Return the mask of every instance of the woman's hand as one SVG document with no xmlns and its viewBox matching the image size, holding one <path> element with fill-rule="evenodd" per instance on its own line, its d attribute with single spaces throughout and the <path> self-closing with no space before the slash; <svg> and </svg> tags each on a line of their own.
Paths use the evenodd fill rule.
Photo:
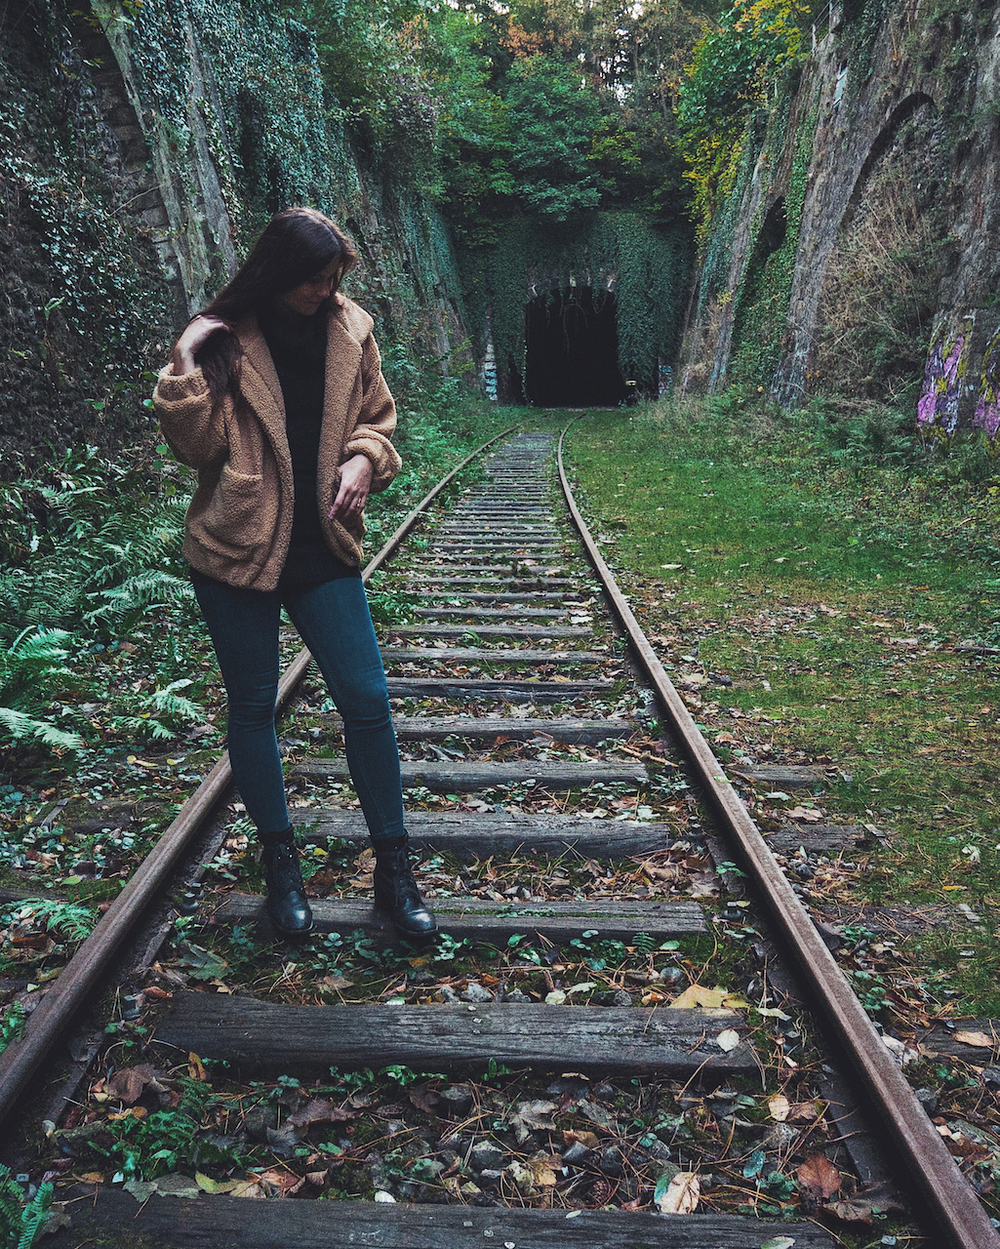
<svg viewBox="0 0 1000 1249">
<path fill-rule="evenodd" d="M 212 334 L 222 331 L 231 332 L 229 324 L 219 318 L 199 315 L 192 319 L 183 332 L 174 347 L 171 357 L 171 364 L 175 375 L 181 376 L 192 371 L 195 366 L 194 356 Z"/>
<path fill-rule="evenodd" d="M 373 474 L 373 466 L 371 460 L 365 455 L 360 453 L 353 456 L 341 466 L 341 476 L 339 490 L 327 517 L 332 520 L 339 520 L 344 523 L 357 519 L 363 512 L 369 492 Z"/>
</svg>

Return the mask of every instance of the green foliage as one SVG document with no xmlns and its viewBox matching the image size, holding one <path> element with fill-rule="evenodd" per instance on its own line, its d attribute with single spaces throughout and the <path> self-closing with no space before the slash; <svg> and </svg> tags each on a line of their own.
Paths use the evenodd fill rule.
<svg viewBox="0 0 1000 1249">
<path fill-rule="evenodd" d="M 39 745 L 55 750 L 82 749 L 90 727 L 74 710 L 83 686 L 80 675 L 83 658 L 119 646 L 141 623 L 166 611 L 191 618 L 194 598 L 180 558 L 185 498 L 178 494 L 173 472 L 131 470 L 101 459 L 93 447 L 69 451 L 42 479 L 23 478 L 17 485 L 0 484 L 0 548 L 7 564 L 0 573 L 0 741 Z M 190 678 L 173 675 L 147 689 L 110 693 L 110 727 L 137 740 L 175 737 L 180 726 L 202 721 L 201 709 L 181 692 L 194 684 Z"/>
<path fill-rule="evenodd" d="M 6 1165 L 0 1164 L 0 1249 L 31 1249 L 36 1243 L 46 1222 L 54 1188 L 51 1183 L 42 1184 L 34 1196 L 26 1201 L 20 1186 L 13 1180 L 10 1170 Z"/>
<path fill-rule="evenodd" d="M 12 1043 L 20 1038 L 22 1034 L 27 1015 L 23 1006 L 19 1001 L 14 1001 L 6 1008 L 0 1022 L 0 1055 Z"/>
<path fill-rule="evenodd" d="M 734 0 L 733 7 L 723 14 L 717 27 L 700 40 L 680 87 L 677 113 L 681 136 L 681 150 L 688 167 L 687 176 L 695 185 L 695 212 L 702 243 L 721 204 L 732 189 L 743 144 L 743 135 L 750 113 L 766 101 L 774 86 L 802 57 L 802 20 L 807 10 L 798 0 Z"/>
<path fill-rule="evenodd" d="M 27 926 L 35 930 L 41 925 L 49 933 L 76 944 L 89 936 L 97 920 L 97 912 L 93 907 L 51 899 L 36 899 L 26 902 L 18 902 L 4 908 L 0 913 L 0 927 Z"/>
<path fill-rule="evenodd" d="M 579 211 L 598 206 L 600 195 L 586 161 L 598 115 L 597 98 L 581 84 L 579 73 L 541 55 L 518 60 L 511 69 L 506 101 L 511 138 L 511 168 L 516 180 L 518 197 L 533 211 L 561 222 Z"/>
<path fill-rule="evenodd" d="M 756 244 L 736 297 L 728 378 L 733 384 L 757 387 L 770 393 L 786 327 L 809 167 L 817 118 L 814 113 L 804 119 L 797 143 L 784 203 L 771 211 L 778 220 L 756 222 Z M 776 145 L 780 138 L 771 140 Z"/>
<path fill-rule="evenodd" d="M 120 1169 L 125 1179 L 151 1179 L 177 1170 L 182 1167 L 201 1167 L 212 1164 L 235 1161 L 228 1146 L 214 1143 L 200 1133 L 213 1097 L 211 1087 L 203 1081 L 180 1077 L 181 1097 L 177 1107 L 157 1110 L 142 1118 L 128 1117 L 108 1122 L 107 1126 L 116 1139 L 108 1152 L 111 1157 L 120 1160 Z"/>
</svg>

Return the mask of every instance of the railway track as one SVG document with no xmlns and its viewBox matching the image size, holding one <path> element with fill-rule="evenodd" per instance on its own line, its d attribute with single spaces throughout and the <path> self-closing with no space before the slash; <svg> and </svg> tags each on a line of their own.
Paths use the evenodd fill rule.
<svg viewBox="0 0 1000 1249">
<path fill-rule="evenodd" d="M 813 1215 L 822 1206 L 865 1199 L 879 1168 L 865 1135 L 854 1138 L 858 1102 L 899 1164 L 896 1177 L 928 1245 L 997 1246 L 997 1233 L 850 988 L 640 630 L 577 510 L 551 436 L 521 433 L 491 453 L 484 480 L 438 511 L 409 546 L 400 531 L 376 561 L 408 607 L 406 622 L 384 625 L 382 641 L 421 883 L 446 935 L 430 951 L 403 950 L 371 911 L 367 836 L 338 743 L 338 725 L 300 655 L 284 677 L 278 701 L 295 705 L 283 728 L 294 820 L 311 855 L 317 936 L 298 950 L 260 952 L 264 907 L 240 825 L 217 818 L 230 780 L 222 759 L 30 1018 L 26 1035 L 0 1058 L 0 1113 L 7 1115 L 201 829 L 216 821 L 188 878 L 179 921 L 154 924 L 131 965 L 117 1039 L 67 1118 L 49 1125 L 53 1179 L 76 1180 L 54 1248 L 127 1227 L 165 1244 L 374 1245 L 408 1249 L 487 1245 L 816 1249 L 839 1242 Z M 203 1117 L 199 1146 L 181 1162 L 149 1163 L 156 1114 L 199 1116 Z M 732 858 L 750 875 L 749 894 L 720 905 L 715 885 Z M 809 1008 L 772 988 L 794 976 Z M 844 1098 L 830 1064 L 850 1077 L 856 1092 Z M 671 745 L 649 730 L 651 717 L 671 727 Z M 246 1204 L 246 1197 L 288 1194 L 300 1199 Z M 776 962 L 759 930 L 763 920 L 780 952 Z"/>
</svg>

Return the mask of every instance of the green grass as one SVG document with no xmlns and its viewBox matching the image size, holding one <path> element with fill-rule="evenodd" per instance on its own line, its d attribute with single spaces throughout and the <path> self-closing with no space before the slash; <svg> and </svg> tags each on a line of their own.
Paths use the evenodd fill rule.
<svg viewBox="0 0 1000 1249">
<path fill-rule="evenodd" d="M 849 455 L 805 419 L 690 402 L 600 415 L 576 426 L 568 439 L 569 458 L 594 525 L 659 653 L 683 672 L 729 676 L 732 687 L 705 681 L 691 703 L 722 758 L 826 759 L 849 778 L 818 799 L 828 822 L 874 823 L 892 836 L 851 885 L 857 901 L 944 907 L 960 927 L 908 945 L 920 966 L 914 976 L 930 1007 L 953 999 L 970 1012 L 1000 1014 L 1000 956 L 994 939 L 1000 884 L 1000 849 L 995 786 L 997 731 L 996 660 L 954 649 L 957 642 L 993 640 L 996 632 L 997 491 L 989 460 L 969 449 L 962 453 L 976 472 L 961 474 L 937 454 L 881 455 L 857 446 Z M 800 797 L 759 801 L 755 813 L 766 828 Z M 978 928 L 967 929 L 957 904 L 965 903 L 984 918 Z"/>
</svg>

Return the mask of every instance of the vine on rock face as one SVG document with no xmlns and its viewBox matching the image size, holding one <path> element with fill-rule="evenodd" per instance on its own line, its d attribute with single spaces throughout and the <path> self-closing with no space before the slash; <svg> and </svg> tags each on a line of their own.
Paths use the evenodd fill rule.
<svg viewBox="0 0 1000 1249">
<path fill-rule="evenodd" d="M 721 17 L 717 28 L 707 34 L 696 46 L 693 59 L 681 83 L 677 111 L 681 134 L 681 150 L 688 167 L 686 175 L 695 185 L 694 210 L 700 244 L 705 246 L 715 215 L 732 190 L 739 166 L 748 116 L 776 90 L 779 80 L 802 59 L 802 21 L 808 9 L 797 0 L 739 0 Z"/>
</svg>

